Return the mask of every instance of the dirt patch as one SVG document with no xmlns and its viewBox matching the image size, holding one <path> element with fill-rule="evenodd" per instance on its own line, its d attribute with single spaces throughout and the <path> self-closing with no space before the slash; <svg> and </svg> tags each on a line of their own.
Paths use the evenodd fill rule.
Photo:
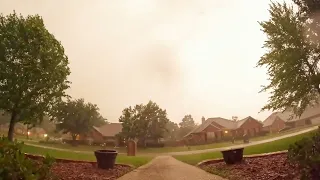
<svg viewBox="0 0 320 180">
<path fill-rule="evenodd" d="M 65 180 L 114 180 L 123 175 L 131 171 L 132 169 L 131 167 L 123 165 L 115 165 L 114 169 L 106 170 L 100 169 L 94 166 L 90 163 L 84 163 L 60 162 L 56 162 L 51 169 L 54 175 L 56 175 L 58 179 Z"/>
<path fill-rule="evenodd" d="M 244 162 L 240 164 L 231 165 L 227 165 L 223 162 L 219 162 L 210 164 L 202 165 L 199 167 L 211 173 L 216 174 L 229 179 L 230 180 L 278 180 L 298 180 L 300 176 L 299 172 L 299 168 L 295 165 L 288 162 L 286 154 L 278 154 L 278 155 L 250 158 L 245 158 Z"/>
</svg>

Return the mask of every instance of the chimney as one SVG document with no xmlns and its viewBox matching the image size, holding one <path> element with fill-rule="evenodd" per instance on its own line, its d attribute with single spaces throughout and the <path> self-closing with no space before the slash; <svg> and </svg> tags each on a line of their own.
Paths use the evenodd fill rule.
<svg viewBox="0 0 320 180">
<path fill-rule="evenodd" d="M 205 117 L 202 117 L 202 123 L 203 125 L 205 121 Z"/>
<path fill-rule="evenodd" d="M 236 116 L 232 116 L 232 119 L 235 123 L 238 119 L 238 117 Z"/>
</svg>

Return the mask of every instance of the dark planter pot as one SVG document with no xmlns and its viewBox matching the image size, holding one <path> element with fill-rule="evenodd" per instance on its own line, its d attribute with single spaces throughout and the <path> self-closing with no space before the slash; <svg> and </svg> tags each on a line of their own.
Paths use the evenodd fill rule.
<svg viewBox="0 0 320 180">
<path fill-rule="evenodd" d="M 243 158 L 243 149 L 245 148 L 240 148 L 238 149 L 230 149 L 232 150 L 221 151 L 221 152 L 223 155 L 224 160 L 226 164 L 233 164 L 242 162 Z"/>
<path fill-rule="evenodd" d="M 105 169 L 110 169 L 114 167 L 115 162 L 118 152 L 114 150 L 98 150 L 94 152 L 95 156 L 97 160 L 97 162 L 98 168 Z"/>
</svg>

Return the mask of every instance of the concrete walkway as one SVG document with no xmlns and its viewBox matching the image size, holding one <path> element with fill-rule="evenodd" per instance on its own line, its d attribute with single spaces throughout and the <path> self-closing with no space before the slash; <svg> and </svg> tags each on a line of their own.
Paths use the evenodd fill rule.
<svg viewBox="0 0 320 180">
<path fill-rule="evenodd" d="M 158 156 L 151 161 L 147 164 L 138 168 L 127 174 L 117 179 L 120 180 L 225 180 L 220 177 L 206 172 L 198 168 L 184 163 L 177 160 L 170 156 Z"/>
<path fill-rule="evenodd" d="M 226 150 L 236 148 L 246 147 L 256 145 L 261 144 L 278 140 L 294 136 L 308 132 L 318 129 L 318 125 L 314 127 L 310 128 L 293 133 L 292 133 L 285 135 L 268 139 L 258 141 L 254 141 L 247 144 L 243 144 L 231 146 L 218 148 L 209 149 L 199 150 L 188 151 L 176 152 L 170 152 L 164 154 L 166 155 L 183 155 L 196 154 L 210 152 L 214 152 Z"/>
</svg>

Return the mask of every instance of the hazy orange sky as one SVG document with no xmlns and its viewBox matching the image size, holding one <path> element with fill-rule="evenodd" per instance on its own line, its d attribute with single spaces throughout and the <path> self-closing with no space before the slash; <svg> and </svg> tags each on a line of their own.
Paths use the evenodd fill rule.
<svg viewBox="0 0 320 180">
<path fill-rule="evenodd" d="M 72 81 L 71 89 L 67 91 L 73 98 L 82 98 L 98 105 L 103 116 L 113 122 L 117 122 L 122 110 L 130 105 L 145 103 L 149 100 L 153 100 L 166 110 L 170 119 L 175 122 L 179 122 L 185 114 L 192 114 L 198 124 L 202 116 L 209 117 L 221 117 L 230 118 L 235 115 L 242 118 L 250 115 L 263 121 L 271 112 L 259 112 L 262 106 L 267 102 L 268 94 L 264 93 L 258 93 L 262 85 L 267 84 L 266 68 L 255 68 L 257 62 L 265 50 L 261 48 L 266 36 L 260 31 L 260 27 L 257 21 L 267 20 L 269 16 L 268 11 L 269 0 L 130 0 L 0 0 L 0 12 L 6 14 L 15 11 L 24 15 L 33 14 L 38 14 L 42 16 L 49 31 L 54 34 L 56 38 L 62 42 L 70 61 L 71 75 L 68 79 Z"/>
</svg>

